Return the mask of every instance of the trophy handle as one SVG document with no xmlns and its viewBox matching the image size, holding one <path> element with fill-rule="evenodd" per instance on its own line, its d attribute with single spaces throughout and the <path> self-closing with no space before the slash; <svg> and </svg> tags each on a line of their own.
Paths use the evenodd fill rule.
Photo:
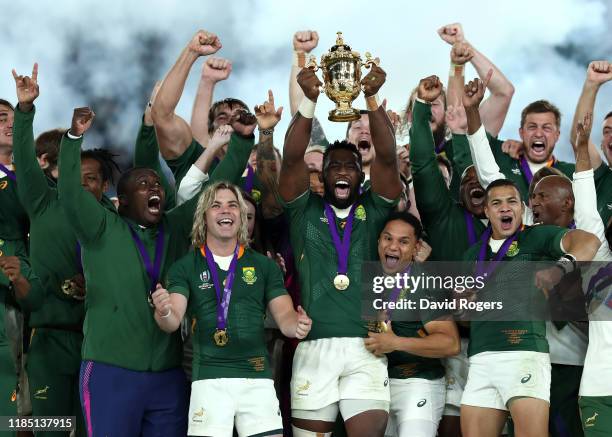
<svg viewBox="0 0 612 437">
<path fill-rule="evenodd" d="M 315 72 L 321 68 L 317 65 L 316 58 L 314 55 L 311 55 L 305 65 L 305 68 L 311 69 Z"/>
<path fill-rule="evenodd" d="M 372 56 L 370 52 L 366 52 L 365 55 L 366 61 L 361 63 L 361 67 L 369 68 L 373 65 L 379 66 L 380 62 L 380 60 L 378 57 L 374 58 L 372 58 Z"/>
</svg>

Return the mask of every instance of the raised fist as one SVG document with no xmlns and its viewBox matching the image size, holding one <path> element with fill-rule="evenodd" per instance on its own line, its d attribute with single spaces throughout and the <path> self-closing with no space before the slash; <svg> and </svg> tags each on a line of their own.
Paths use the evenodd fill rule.
<svg viewBox="0 0 612 437">
<path fill-rule="evenodd" d="M 301 51 L 305 53 L 309 53 L 312 50 L 317 47 L 319 39 L 318 33 L 315 31 L 309 31 L 299 31 L 294 34 L 293 41 L 293 47 L 295 51 Z"/>
<path fill-rule="evenodd" d="M 217 149 L 224 145 L 229 143 L 232 134 L 234 130 L 229 124 L 225 124 L 218 127 L 210 139 L 208 144 L 208 148 Z"/>
<path fill-rule="evenodd" d="M 432 102 L 436 100 L 440 95 L 442 91 L 442 84 L 437 76 L 433 75 L 426 78 L 422 79 L 419 83 L 417 90 L 417 97 L 428 102 Z"/>
<path fill-rule="evenodd" d="M 316 75 L 313 69 L 308 68 L 304 68 L 297 74 L 297 81 L 303 92 L 306 97 L 315 103 L 317 99 L 320 92 L 319 87 L 323 85 Z"/>
<path fill-rule="evenodd" d="M 361 81 L 362 88 L 364 92 L 364 96 L 367 97 L 375 95 L 386 81 L 386 73 L 383 69 L 373 63 L 370 71 Z"/>
<path fill-rule="evenodd" d="M 18 101 L 23 111 L 23 106 L 30 106 L 39 95 L 39 87 L 37 82 L 38 70 L 38 64 L 34 63 L 31 77 L 19 75 L 18 76 L 15 69 L 11 70 L 15 81 Z"/>
<path fill-rule="evenodd" d="M 467 42 L 464 41 L 453 44 L 450 55 L 452 63 L 458 65 L 463 65 L 471 60 L 474 54 L 471 45 Z"/>
<path fill-rule="evenodd" d="M 242 109 L 243 110 L 236 111 L 232 117 L 230 124 L 234 131 L 240 135 L 247 137 L 251 136 L 254 130 L 257 125 L 257 120 L 255 116 L 246 110 Z"/>
<path fill-rule="evenodd" d="M 257 123 L 260 129 L 271 129 L 275 127 L 280 120 L 282 115 L 283 107 L 279 107 L 278 109 L 275 109 L 274 98 L 272 90 L 268 90 L 268 100 L 261 105 L 256 105 L 254 109 L 257 120 Z"/>
<path fill-rule="evenodd" d="M 75 108 L 74 111 L 70 130 L 69 131 L 71 135 L 77 136 L 81 136 L 90 128 L 92 123 L 95 116 L 94 112 L 88 107 L 82 107 L 80 108 Z"/>
<path fill-rule="evenodd" d="M 203 65 L 202 70 L 202 80 L 207 80 L 214 83 L 227 79 L 231 73 L 232 69 L 232 65 L 231 61 L 225 59 L 219 58 L 207 58 Z"/>
<path fill-rule="evenodd" d="M 508 139 L 502 143 L 501 148 L 502 152 L 508 155 L 514 159 L 520 159 L 524 152 L 524 144 L 520 141 Z"/>
<path fill-rule="evenodd" d="M 209 55 L 217 52 L 222 46 L 220 41 L 218 37 L 214 34 L 203 30 L 199 30 L 194 36 L 188 44 L 188 49 L 193 52 L 199 56 Z"/>
<path fill-rule="evenodd" d="M 595 84 L 600 85 L 612 79 L 612 64 L 607 61 L 594 61 L 589 64 L 587 71 L 587 81 Z"/>
<path fill-rule="evenodd" d="M 451 45 L 464 40 L 464 35 L 462 27 L 460 23 L 453 23 L 444 26 L 438 29 L 437 32 L 441 39 Z"/>
<path fill-rule="evenodd" d="M 467 109 L 479 108 L 480 103 L 483 99 L 486 88 L 491 77 L 493 72 L 491 68 L 488 73 L 486 77 L 484 82 L 477 78 L 471 81 L 464 86 L 464 94 L 462 98 L 463 106 Z"/>
</svg>

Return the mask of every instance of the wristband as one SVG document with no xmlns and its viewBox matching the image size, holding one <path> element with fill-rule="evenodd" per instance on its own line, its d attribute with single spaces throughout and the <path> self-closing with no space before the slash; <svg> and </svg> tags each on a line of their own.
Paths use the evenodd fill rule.
<svg viewBox="0 0 612 437">
<path fill-rule="evenodd" d="M 80 136 L 76 136 L 72 134 L 71 133 L 69 129 L 67 132 L 66 130 L 66 134 L 69 139 L 73 139 L 74 140 L 82 138 L 83 137 L 82 133 Z"/>
<path fill-rule="evenodd" d="M 312 119 L 314 116 L 316 104 L 316 102 L 314 102 L 305 96 L 300 103 L 299 108 L 298 106 L 298 111 L 303 117 Z"/>
<path fill-rule="evenodd" d="M 452 63 L 451 63 L 449 72 L 449 76 L 452 77 L 463 77 L 464 75 L 464 65 L 460 65 Z"/>
<path fill-rule="evenodd" d="M 366 106 L 369 111 L 376 111 L 380 106 L 380 102 L 377 94 L 374 94 L 376 95 L 366 97 L 365 100 L 366 102 Z"/>
<path fill-rule="evenodd" d="M 274 129 L 275 128 L 269 128 L 265 129 L 259 129 L 260 134 L 264 135 L 269 136 L 273 135 Z"/>
<path fill-rule="evenodd" d="M 293 65 L 298 67 L 300 68 L 304 68 L 306 63 L 306 53 L 301 51 L 294 51 L 294 60 Z"/>
<path fill-rule="evenodd" d="M 566 274 L 570 273 L 576 270 L 576 259 L 573 255 L 569 254 L 565 254 L 556 262 L 555 266 L 561 269 Z"/>
<path fill-rule="evenodd" d="M 172 311 L 173 310 L 169 309 L 168 313 L 164 315 L 160 315 L 160 319 L 161 318 L 165 319 L 170 317 L 172 313 Z"/>
<path fill-rule="evenodd" d="M 417 96 L 416 98 L 415 96 L 415 101 L 417 101 L 424 104 L 431 106 L 432 104 L 432 102 L 422 99 Z"/>
</svg>

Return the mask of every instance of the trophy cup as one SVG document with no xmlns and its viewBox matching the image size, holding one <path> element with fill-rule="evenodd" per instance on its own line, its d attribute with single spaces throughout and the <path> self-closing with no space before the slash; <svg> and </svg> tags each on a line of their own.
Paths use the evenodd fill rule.
<svg viewBox="0 0 612 437">
<path fill-rule="evenodd" d="M 343 41 L 342 32 L 337 32 L 336 44 L 326 53 L 322 55 L 320 65 L 317 65 L 315 56 L 311 56 L 305 68 L 311 68 L 315 71 L 320 68 L 323 73 L 324 93 L 336 104 L 336 108 L 329 112 L 328 120 L 336 122 L 346 122 L 360 119 L 360 111 L 352 107 L 351 103 L 357 98 L 361 90 L 361 67 L 369 68 L 373 65 L 379 65 L 379 58 L 373 59 L 368 51 L 365 55 L 366 59 L 364 63 L 358 52 L 354 51 Z"/>
</svg>

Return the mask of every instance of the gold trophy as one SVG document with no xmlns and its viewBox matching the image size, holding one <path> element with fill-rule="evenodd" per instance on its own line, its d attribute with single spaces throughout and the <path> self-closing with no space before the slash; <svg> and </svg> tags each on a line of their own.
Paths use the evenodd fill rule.
<svg viewBox="0 0 612 437">
<path fill-rule="evenodd" d="M 319 68 L 323 71 L 324 93 L 336 104 L 336 108 L 329 112 L 328 120 L 336 122 L 346 122 L 360 119 L 360 111 L 352 107 L 351 103 L 357 98 L 361 90 L 361 68 L 379 64 L 379 58 L 373 59 L 368 51 L 365 55 L 366 60 L 363 62 L 358 52 L 354 51 L 343 41 L 342 32 L 337 32 L 336 44 L 326 53 L 321 56 L 320 66 L 317 65 L 315 56 L 311 56 L 305 68 L 311 68 L 316 72 Z"/>
</svg>

